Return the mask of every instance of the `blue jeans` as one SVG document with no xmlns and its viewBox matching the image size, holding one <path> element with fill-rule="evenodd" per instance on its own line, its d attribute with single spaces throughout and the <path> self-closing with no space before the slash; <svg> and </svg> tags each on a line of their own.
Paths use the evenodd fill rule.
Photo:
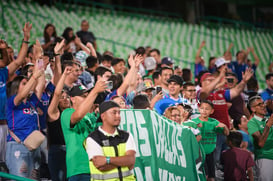
<svg viewBox="0 0 273 181">
<path fill-rule="evenodd" d="M 33 151 L 29 151 L 23 144 L 20 144 L 14 141 L 10 141 L 12 142 L 7 142 L 6 159 L 6 163 L 9 170 L 9 173 L 15 175 L 23 177 L 37 179 L 39 171 L 41 155 L 40 151 L 40 147 Z"/>
<path fill-rule="evenodd" d="M 65 181 L 66 179 L 66 147 L 62 145 L 52 145 L 49 147 L 48 156 L 48 165 L 52 181 Z"/>
<path fill-rule="evenodd" d="M 68 181 L 90 181 L 91 177 L 90 174 L 80 174 L 72 176 L 71 176 Z"/>
<path fill-rule="evenodd" d="M 219 163 L 220 161 L 220 159 L 222 151 L 226 150 L 227 148 L 226 140 L 226 136 L 222 134 L 217 134 L 216 150 L 215 151 L 215 163 Z"/>
</svg>

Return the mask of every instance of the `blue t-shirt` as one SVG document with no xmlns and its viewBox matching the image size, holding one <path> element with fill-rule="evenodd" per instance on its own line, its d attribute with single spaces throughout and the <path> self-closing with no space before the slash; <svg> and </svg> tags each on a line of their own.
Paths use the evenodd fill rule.
<svg viewBox="0 0 273 181">
<path fill-rule="evenodd" d="M 263 100 L 263 101 L 272 100 L 273 100 L 273 90 L 271 90 L 267 88 L 260 94 Z M 270 116 L 272 114 L 272 110 L 271 110 L 267 108 L 267 116 Z"/>
<path fill-rule="evenodd" d="M 200 63 L 199 64 L 195 64 L 195 67 L 194 74 L 196 78 L 200 72 L 206 70 L 207 70 L 205 66 L 201 66 L 203 65 Z"/>
<path fill-rule="evenodd" d="M 155 107 L 154 105 L 154 109 L 158 114 L 163 115 L 165 111 L 168 107 L 173 106 L 175 105 L 183 102 L 182 98 L 180 97 L 177 99 L 175 99 L 171 98 L 169 94 L 168 94 L 164 97 L 162 97 L 164 98 L 156 102 Z"/>
<path fill-rule="evenodd" d="M 243 138 L 242 141 L 247 142 L 248 142 L 248 146 L 247 149 L 252 152 L 254 151 L 254 148 L 253 143 L 251 139 L 251 136 L 244 132 L 245 131 L 239 130 L 238 131 L 242 134 Z"/>
<path fill-rule="evenodd" d="M 32 94 L 25 104 L 23 101 L 18 106 L 14 105 L 14 99 L 16 95 L 11 96 L 8 100 L 7 103 L 6 114 L 7 112 L 7 118 L 8 128 L 22 141 L 24 141 L 27 136 L 33 132 L 31 131 L 38 130 L 38 114 L 36 110 L 37 107 L 39 103 L 39 99 L 37 98 L 36 94 Z M 7 137 L 7 141 L 14 141 L 14 140 L 9 134 Z"/>
<path fill-rule="evenodd" d="M 238 79 L 239 83 L 242 79 L 242 72 L 246 72 L 244 71 L 248 68 L 247 64 L 243 63 L 244 64 L 238 64 L 238 63 L 237 61 L 233 61 L 229 64 L 228 65 L 228 69 L 229 67 L 232 71 L 233 72 L 237 74 Z"/>
<path fill-rule="evenodd" d="M 111 92 L 106 96 L 105 101 L 108 101 L 112 99 L 112 97 L 119 95 L 117 93 L 117 89 Z M 126 92 L 123 96 L 126 101 L 127 106 L 128 105 L 127 96 Z"/>
<path fill-rule="evenodd" d="M 39 115 L 39 119 L 41 131 L 42 130 L 46 128 L 46 118 L 49 105 L 49 101 L 55 89 L 55 86 L 50 82 L 49 82 L 45 90 L 42 95 L 41 99 L 38 106 L 43 112 L 43 114 L 41 115 Z"/>
<path fill-rule="evenodd" d="M 5 68 L 0 68 L 0 101 L 1 99 L 0 104 L 0 120 L 6 120 L 6 115 L 5 108 L 7 99 L 6 88 L 6 83 L 8 79 L 8 71 L 7 67 L 3 67 Z"/>
</svg>

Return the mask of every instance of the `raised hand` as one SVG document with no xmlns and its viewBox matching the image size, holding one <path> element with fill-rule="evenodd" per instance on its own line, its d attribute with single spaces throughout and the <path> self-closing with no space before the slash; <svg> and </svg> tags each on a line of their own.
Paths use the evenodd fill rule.
<svg viewBox="0 0 273 181">
<path fill-rule="evenodd" d="M 205 41 L 202 41 L 200 45 L 200 47 L 204 47 L 206 43 Z"/>
<path fill-rule="evenodd" d="M 40 58 L 42 58 L 43 54 L 43 50 L 40 43 L 38 39 L 36 39 L 36 43 L 33 45 L 33 49 L 34 59 L 36 60 Z"/>
<path fill-rule="evenodd" d="M 135 64 L 134 59 L 132 54 L 130 54 L 128 61 L 128 62 L 130 66 L 130 67 L 135 66 Z"/>
<path fill-rule="evenodd" d="M 247 83 L 249 79 L 253 76 L 253 70 L 251 68 L 247 68 L 249 69 L 246 69 L 246 71 L 242 73 L 242 77 L 243 81 Z"/>
<path fill-rule="evenodd" d="M 27 41 L 29 40 L 30 36 L 30 32 L 32 28 L 32 23 L 31 25 L 28 21 L 27 24 L 26 22 L 23 29 L 24 35 L 24 40 Z"/>
<path fill-rule="evenodd" d="M 63 74 L 67 76 L 68 75 L 71 73 L 72 73 L 72 66 L 67 66 L 65 69 Z"/>
<path fill-rule="evenodd" d="M 63 49 L 65 44 L 65 40 L 64 39 L 60 42 L 57 42 L 57 43 L 54 48 L 54 53 L 57 54 L 63 54 Z"/>
<path fill-rule="evenodd" d="M 96 93 L 99 93 L 105 91 L 107 87 L 107 84 L 105 80 L 101 80 L 97 81 L 97 83 L 95 85 L 95 86 L 92 91 L 96 91 Z"/>
<path fill-rule="evenodd" d="M 75 38 L 75 40 L 74 40 L 76 45 L 80 45 L 82 43 L 79 37 L 77 35 Z"/>
<path fill-rule="evenodd" d="M 134 66 L 138 68 L 141 62 L 142 63 L 144 61 L 144 57 L 142 55 L 138 54 L 137 54 L 134 59 L 135 64 L 136 65 Z"/>
</svg>

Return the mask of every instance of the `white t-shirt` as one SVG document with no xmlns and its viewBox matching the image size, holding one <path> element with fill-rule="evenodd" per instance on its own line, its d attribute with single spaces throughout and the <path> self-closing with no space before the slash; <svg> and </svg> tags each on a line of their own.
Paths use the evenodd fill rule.
<svg viewBox="0 0 273 181">
<path fill-rule="evenodd" d="M 86 141 L 86 150 L 90 161 L 94 156 L 104 156 L 103 150 L 101 146 L 93 139 L 90 137 L 88 137 Z M 136 152 L 136 148 L 134 140 L 132 135 L 129 132 L 129 137 L 126 143 L 126 152 L 130 150 L 132 150 Z M 114 136 L 118 135 L 118 131 L 117 130 L 112 134 L 110 134 L 101 129 L 101 127 L 100 127 L 97 129 L 105 135 L 114 137 Z"/>
</svg>

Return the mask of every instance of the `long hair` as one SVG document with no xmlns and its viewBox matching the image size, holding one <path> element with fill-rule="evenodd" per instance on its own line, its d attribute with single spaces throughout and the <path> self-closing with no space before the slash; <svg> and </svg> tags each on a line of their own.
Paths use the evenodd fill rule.
<svg viewBox="0 0 273 181">
<path fill-rule="evenodd" d="M 18 76 L 16 77 L 15 77 L 13 81 L 8 83 L 7 86 L 7 97 L 10 97 L 18 93 L 19 86 L 21 82 L 23 79 L 27 79 L 27 80 L 29 79 L 25 76 Z"/>
<path fill-rule="evenodd" d="M 75 39 L 75 38 L 74 34 L 73 37 L 69 37 L 69 32 L 74 30 L 70 27 L 67 27 L 64 31 L 62 35 L 62 37 L 66 40 L 66 44 L 70 43 L 71 41 Z"/>
<path fill-rule="evenodd" d="M 46 31 L 48 29 L 46 28 L 53 27 L 53 31 L 54 30 L 52 35 L 55 39 L 57 37 L 56 30 L 55 26 L 54 25 L 49 23 L 49 24 L 46 25 L 44 29 L 44 34 L 43 32 L 45 43 L 48 43 L 49 42 L 51 37 L 50 38 Z"/>
</svg>

